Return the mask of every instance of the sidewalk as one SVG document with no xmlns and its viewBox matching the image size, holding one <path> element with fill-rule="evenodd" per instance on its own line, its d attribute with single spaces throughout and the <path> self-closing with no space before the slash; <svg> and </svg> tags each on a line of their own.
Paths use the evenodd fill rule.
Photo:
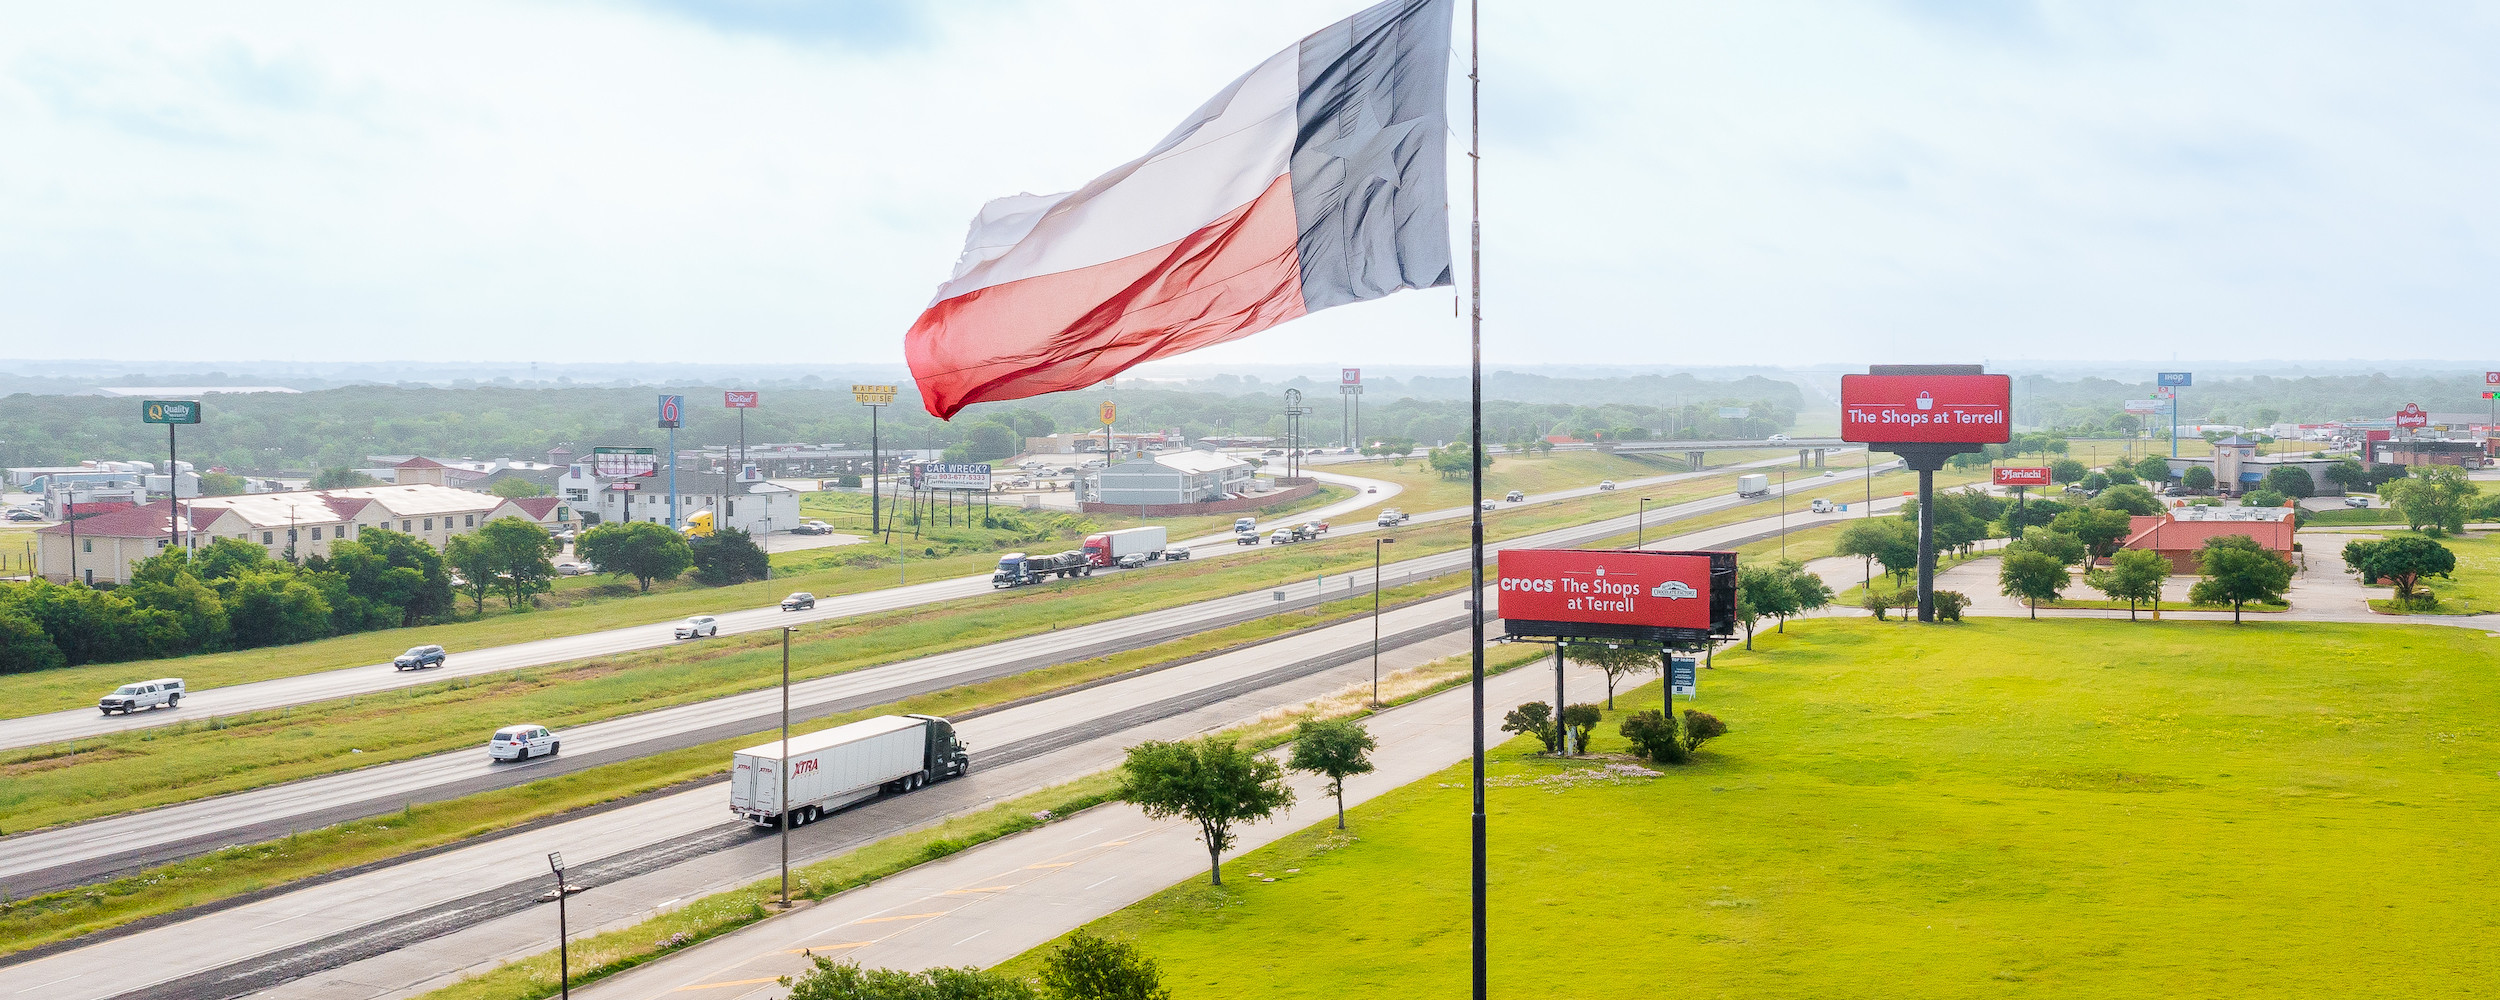
<svg viewBox="0 0 2500 1000">
<path fill-rule="evenodd" d="M 1049 826 L 954 855 L 729 935 L 579 990 L 585 1000 L 695 996 L 715 1000 L 781 997 L 775 978 L 809 969 L 808 951 L 871 967 L 992 966 L 1183 880 L 1207 878 L 1207 858 L 1194 824 L 1184 820 L 1151 821 L 1126 804 L 1109 804 Z M 1348 808 L 1468 758 L 1469 690 L 1461 687 L 1365 720 L 1380 745 L 1373 757 L 1377 771 L 1348 781 Z M 1289 773 L 1297 802 L 1284 816 L 1239 830 L 1236 856 L 1315 823 L 1333 820 L 1335 805 L 1311 776 Z M 1528 665 L 1487 680 L 1487 744 L 1500 742 L 1499 719 L 1511 706 L 1552 697 L 1553 674 L 1548 666 Z M 1574 697 L 1602 692 L 1602 676 L 1574 668 L 1569 677 Z M 1256 882 L 1250 869 L 1227 861 L 1227 884 Z"/>
</svg>

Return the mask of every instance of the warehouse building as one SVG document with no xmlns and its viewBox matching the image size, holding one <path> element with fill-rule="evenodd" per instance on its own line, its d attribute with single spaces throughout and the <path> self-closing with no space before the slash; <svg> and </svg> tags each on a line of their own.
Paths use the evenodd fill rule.
<svg viewBox="0 0 2500 1000">
<path fill-rule="evenodd" d="M 1165 505 L 1218 501 L 1250 491 L 1255 467 L 1239 459 L 1204 451 L 1188 451 L 1131 460 L 1109 466 L 1098 473 L 1091 498 L 1094 502 L 1127 505 Z"/>
</svg>

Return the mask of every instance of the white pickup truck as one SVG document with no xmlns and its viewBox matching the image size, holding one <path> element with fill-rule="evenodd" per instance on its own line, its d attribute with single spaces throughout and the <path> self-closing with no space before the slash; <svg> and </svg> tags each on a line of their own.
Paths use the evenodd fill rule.
<svg viewBox="0 0 2500 1000">
<path fill-rule="evenodd" d="M 178 678 L 161 679 L 124 685 L 99 700 L 99 708 L 102 714 L 109 715 L 116 713 L 128 714 L 142 708 L 177 708 L 184 689 L 184 681 Z"/>
</svg>

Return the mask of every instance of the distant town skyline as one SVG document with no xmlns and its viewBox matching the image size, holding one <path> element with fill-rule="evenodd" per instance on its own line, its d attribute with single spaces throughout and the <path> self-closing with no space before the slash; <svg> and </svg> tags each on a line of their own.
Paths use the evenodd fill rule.
<svg viewBox="0 0 2500 1000">
<path fill-rule="evenodd" d="M 214 359 L 899 365 L 902 332 L 950 268 L 971 212 L 995 195 L 1063 190 L 1143 151 L 1233 75 L 1360 2 L 1307 0 L 1198 9 L 1116 0 L 1079 9 L 1009 0 L 943 5 L 865 0 L 813 6 L 647 2 L 231 11 L 146 3 L 21 10 L 0 45 L 0 123 L 30 155 L 0 159 L 0 355 L 127 362 L 152 371 Z M 2055 363 L 2107 353 L 2278 359 L 2291 367 L 2357 358 L 2487 357 L 2494 342 L 2492 143 L 2495 24 L 2468 6 L 2290 9 L 2259 5 L 1972 5 L 1924 1 L 1859 7 L 1590 5 L 1567 19 L 1517 4 L 1485 8 L 1486 353 L 1492 365 L 1843 366 L 1898 359 Z M 1206 366 L 1463 365 L 1457 294 L 1434 290 L 1330 311 L 1186 359 Z"/>
</svg>

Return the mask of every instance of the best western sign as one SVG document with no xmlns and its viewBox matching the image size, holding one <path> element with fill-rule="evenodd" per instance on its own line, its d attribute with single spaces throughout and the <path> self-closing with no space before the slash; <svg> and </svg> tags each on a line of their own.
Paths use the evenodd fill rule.
<svg viewBox="0 0 2500 1000">
<path fill-rule="evenodd" d="M 1724 553 L 1672 553 L 1609 550 L 1513 549 L 1498 553 L 1499 612 L 1512 634 L 1611 636 L 1621 634 L 1608 629 L 1586 630 L 1574 626 L 1711 631 L 1713 624 L 1713 557 Z M 1732 613 L 1733 556 L 1727 562 Z M 1541 631 L 1523 631 L 1524 625 Z"/>
<path fill-rule="evenodd" d="M 2052 484 L 2051 469 L 2044 467 L 1997 467 L 1992 469 L 1992 483 L 1997 486 L 2014 487 L 2046 487 Z"/>
<path fill-rule="evenodd" d="M 1842 439 L 1860 443 L 1940 443 L 1971 444 L 2005 443 L 2010 437 L 2010 377 L 2003 375 L 1847 375 L 1842 376 Z"/>
</svg>

